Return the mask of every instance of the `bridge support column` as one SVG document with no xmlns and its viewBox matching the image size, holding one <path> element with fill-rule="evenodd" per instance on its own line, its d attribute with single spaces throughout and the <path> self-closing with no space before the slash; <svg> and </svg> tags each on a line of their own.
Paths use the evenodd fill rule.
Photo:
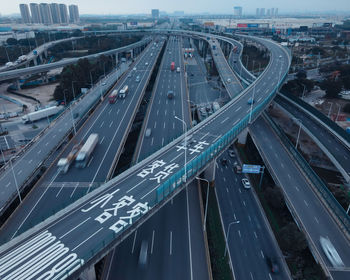
<svg viewBox="0 0 350 280">
<path fill-rule="evenodd" d="M 96 280 L 96 274 L 94 265 L 93 265 L 89 267 L 84 270 L 81 274 L 79 278 L 79 279 L 84 280 Z"/>
<path fill-rule="evenodd" d="M 48 51 L 46 49 L 44 52 L 45 57 L 48 58 Z"/>
<path fill-rule="evenodd" d="M 238 143 L 241 144 L 245 145 L 246 143 L 248 133 L 248 129 L 246 127 L 238 136 Z"/>
<path fill-rule="evenodd" d="M 194 43 L 192 37 L 190 37 L 190 44 L 192 48 L 194 45 Z"/>
<path fill-rule="evenodd" d="M 19 79 L 16 79 L 13 84 L 16 90 L 18 90 L 20 87 Z"/>
<path fill-rule="evenodd" d="M 210 186 L 213 186 L 215 181 L 215 176 L 216 166 L 217 164 L 215 160 L 204 170 L 203 174 L 204 178 L 210 182 Z"/>
<path fill-rule="evenodd" d="M 203 42 L 201 39 L 199 42 L 199 49 L 202 53 L 203 49 Z"/>
<path fill-rule="evenodd" d="M 115 61 L 116 65 L 118 65 L 119 59 L 118 55 L 120 54 L 118 53 L 116 53 L 115 56 Z"/>
<path fill-rule="evenodd" d="M 134 58 L 133 49 L 131 49 L 130 52 L 130 58 L 133 59 Z"/>
<path fill-rule="evenodd" d="M 38 62 L 37 57 L 34 57 L 33 60 L 35 66 L 39 65 L 38 64 Z"/>
</svg>

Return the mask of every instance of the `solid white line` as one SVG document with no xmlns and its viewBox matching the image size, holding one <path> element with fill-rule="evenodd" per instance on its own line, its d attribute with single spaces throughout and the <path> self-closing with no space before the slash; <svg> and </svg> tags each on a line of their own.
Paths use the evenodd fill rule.
<svg viewBox="0 0 350 280">
<path fill-rule="evenodd" d="M 170 231 L 170 247 L 169 254 L 172 255 L 172 231 Z"/>
<path fill-rule="evenodd" d="M 153 229 L 152 236 L 151 249 L 150 255 L 151 254 L 153 253 L 154 240 L 155 232 Z"/>
<path fill-rule="evenodd" d="M 228 120 L 229 118 L 230 117 L 226 117 L 222 122 L 221 120 L 221 124 L 222 124 Z"/>
<path fill-rule="evenodd" d="M 79 184 L 79 182 L 76 183 L 78 184 L 76 184 L 74 189 L 70 196 L 71 197 L 72 197 Z"/>
<path fill-rule="evenodd" d="M 239 106 L 241 107 L 239 107 L 234 111 L 237 112 L 243 107 Z"/>
<path fill-rule="evenodd" d="M 191 239 L 191 228 L 190 224 L 189 209 L 189 204 L 188 191 L 188 187 L 186 187 L 186 194 L 187 212 L 187 218 L 188 230 L 188 234 L 189 252 L 190 265 L 190 269 L 191 275 L 190 273 L 191 278 L 189 279 L 193 280 L 193 273 L 192 260 L 192 256 Z"/>
<path fill-rule="evenodd" d="M 105 137 L 104 135 L 100 142 L 100 146 L 101 145 L 105 138 Z"/>
<path fill-rule="evenodd" d="M 131 188 L 127 191 L 125 192 L 128 193 L 134 189 L 147 180 L 148 179 L 145 179 L 143 180 L 137 184 L 133 187 Z"/>
<path fill-rule="evenodd" d="M 17 229 L 12 236 L 11 239 L 13 239 L 15 235 L 16 235 L 18 231 L 23 225 L 28 218 L 36 207 L 42 198 L 46 193 L 49 188 L 58 175 L 59 174 L 58 171 L 48 186 L 39 198 L 38 200 L 31 209 L 27 215 Z"/>
<path fill-rule="evenodd" d="M 265 258 L 262 250 L 260 251 L 261 253 L 262 258 Z"/>
<path fill-rule="evenodd" d="M 66 236 L 74 230 L 83 224 L 90 219 L 92 218 L 90 217 L 89 217 L 82 222 L 78 224 L 78 225 L 71 229 L 60 237 L 58 238 L 60 239 L 64 238 Z"/>
<path fill-rule="evenodd" d="M 257 239 L 258 238 L 256 232 L 254 231 L 255 238 Z"/>
<path fill-rule="evenodd" d="M 182 155 L 183 154 L 185 153 L 183 152 L 180 153 L 180 154 L 173 158 L 170 162 L 172 162 Z"/>
<path fill-rule="evenodd" d="M 72 251 L 74 251 L 75 250 L 83 244 L 90 239 L 100 231 L 104 228 L 101 228 L 89 237 L 83 241 L 71 250 Z"/>
<path fill-rule="evenodd" d="M 62 190 L 65 185 L 65 183 L 63 183 L 59 191 L 56 195 L 57 198 L 58 196 Z"/>
<path fill-rule="evenodd" d="M 132 249 L 131 253 L 133 254 L 134 252 L 136 240 L 137 232 L 137 231 L 136 229 L 134 236 L 133 242 Z"/>
</svg>

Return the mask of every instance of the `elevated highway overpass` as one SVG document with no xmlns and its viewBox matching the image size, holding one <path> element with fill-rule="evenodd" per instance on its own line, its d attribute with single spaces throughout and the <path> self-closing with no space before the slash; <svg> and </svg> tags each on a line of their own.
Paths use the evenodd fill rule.
<svg viewBox="0 0 350 280">
<path fill-rule="evenodd" d="M 49 64 L 41 65 L 19 69 L 12 70 L 3 72 L 0 73 L 0 81 L 2 81 L 21 77 L 26 75 L 40 73 L 47 72 L 53 69 L 76 63 L 80 59 L 92 59 L 97 58 L 102 55 L 112 55 L 120 53 L 129 51 L 135 48 L 141 47 L 147 45 L 151 40 L 151 38 L 146 38 L 138 42 L 120 48 L 114 49 L 99 53 L 80 57 L 78 58 L 71 58 Z"/>
<path fill-rule="evenodd" d="M 271 58 L 270 63 L 260 77 L 240 95 L 236 97 L 219 111 L 165 147 L 70 206 L 58 214 L 1 247 L 0 252 L 2 263 L 0 274 L 5 280 L 12 275 L 23 275 L 28 279 L 40 279 L 45 276 L 51 275 L 61 279 L 74 276 L 82 267 L 93 263 L 125 238 L 176 194 L 192 179 L 200 172 L 237 137 L 239 133 L 250 124 L 272 100 L 281 82 L 285 77 L 288 71 L 290 63 L 290 55 L 274 43 L 263 39 L 258 39 L 271 50 Z M 251 106 L 247 104 L 249 98 L 255 94 L 255 103 Z M 190 136 L 192 141 L 185 144 L 185 136 L 187 141 Z M 30 270 L 26 269 L 26 265 L 33 265 Z M 14 263 L 13 258 L 17 256 L 19 260 Z M 34 242 L 39 242 L 37 246 L 33 247 Z M 33 253 L 37 256 L 32 259 Z"/>
</svg>

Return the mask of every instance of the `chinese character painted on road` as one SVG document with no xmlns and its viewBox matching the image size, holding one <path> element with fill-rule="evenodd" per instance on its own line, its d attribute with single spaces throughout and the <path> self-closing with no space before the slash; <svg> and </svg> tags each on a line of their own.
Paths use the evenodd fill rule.
<svg viewBox="0 0 350 280">
<path fill-rule="evenodd" d="M 119 209 L 126 206 L 129 206 L 136 201 L 133 198 L 133 196 L 125 196 L 121 198 L 120 198 L 117 203 L 115 203 L 111 204 L 115 207 L 111 208 L 105 209 L 103 213 L 98 216 L 98 217 L 94 219 L 102 224 L 109 219 L 109 218 L 113 216 L 117 216 L 118 210 Z"/>
<path fill-rule="evenodd" d="M 199 141 L 201 142 L 197 142 L 199 143 L 195 145 L 194 148 L 190 148 L 190 150 L 189 148 L 190 154 L 196 153 L 200 153 L 202 149 L 203 150 L 204 149 L 204 145 L 208 146 L 210 144 L 205 141 Z"/>
<path fill-rule="evenodd" d="M 179 165 L 175 163 L 171 163 L 173 164 L 168 165 L 163 169 L 165 170 L 160 171 L 154 175 L 156 176 L 152 178 L 149 179 L 152 180 L 157 180 L 157 183 L 160 183 L 161 180 L 166 178 L 167 177 L 171 174 L 173 173 L 173 169 L 175 169 L 179 167 Z"/>
<path fill-rule="evenodd" d="M 139 173 L 136 175 L 140 177 L 143 178 L 144 178 L 150 174 L 153 174 L 154 169 L 164 166 L 166 163 L 162 160 L 156 160 L 150 165 L 147 166 L 149 167 L 144 169 Z"/>
<path fill-rule="evenodd" d="M 90 202 L 90 204 L 93 206 L 89 207 L 91 208 L 85 209 L 80 210 L 83 212 L 87 212 L 89 211 L 100 204 L 100 208 L 102 208 L 112 199 L 114 194 L 120 190 L 118 189 L 111 193 L 108 193 Z"/>
</svg>

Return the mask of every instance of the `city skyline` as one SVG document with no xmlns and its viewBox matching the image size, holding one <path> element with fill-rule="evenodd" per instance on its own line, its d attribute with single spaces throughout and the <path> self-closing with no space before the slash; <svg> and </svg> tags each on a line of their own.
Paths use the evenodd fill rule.
<svg viewBox="0 0 350 280">
<path fill-rule="evenodd" d="M 180 9 L 185 11 L 185 13 L 226 13 L 233 12 L 233 6 L 241 6 L 243 9 L 243 15 L 255 15 L 256 8 L 263 7 L 267 8 L 272 7 L 278 7 L 280 14 L 291 13 L 330 12 L 339 12 L 350 11 L 350 6 L 347 10 L 343 8 L 349 6 L 347 0 L 335 0 L 331 2 L 312 0 L 306 2 L 301 0 L 296 0 L 292 2 L 271 0 L 264 0 L 259 2 L 251 0 L 247 0 L 243 3 L 238 1 L 222 0 L 220 6 L 208 0 L 203 0 L 199 6 L 197 2 L 189 3 L 183 0 L 179 0 L 175 2 L 169 1 L 150 0 L 146 3 L 141 0 L 136 0 L 132 3 L 128 2 L 122 2 L 117 4 L 112 0 L 104 0 L 102 6 L 100 2 L 89 0 L 76 0 L 73 2 L 68 0 L 54 1 L 59 4 L 74 4 L 79 6 L 80 14 L 99 14 L 103 15 L 124 14 L 150 14 L 150 7 L 170 13 L 179 9 L 179 7 L 185 7 Z M 19 4 L 28 4 L 34 1 L 14 0 L 1 7 L 0 15 L 19 14 Z"/>
</svg>

